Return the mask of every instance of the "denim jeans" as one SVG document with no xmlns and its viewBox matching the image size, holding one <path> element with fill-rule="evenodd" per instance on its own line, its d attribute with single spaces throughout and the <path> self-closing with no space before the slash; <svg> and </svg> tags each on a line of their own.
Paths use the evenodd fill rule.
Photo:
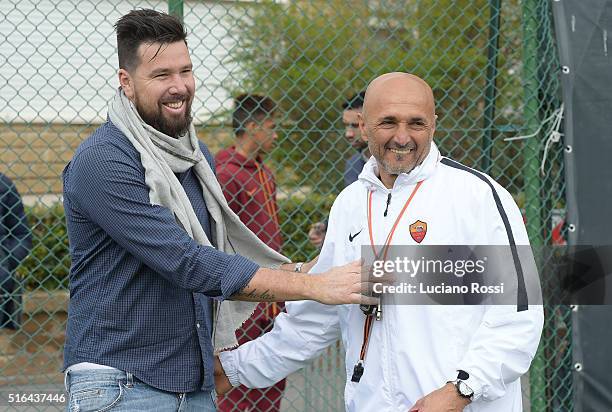
<svg viewBox="0 0 612 412">
<path fill-rule="evenodd" d="M 67 412 L 114 411 L 144 412 L 157 411 L 163 412 L 167 411 L 188 412 L 194 411 L 203 412 L 211 412 L 216 411 L 215 398 L 214 392 L 202 392 L 176 393 L 163 391 L 152 387 L 136 379 L 132 374 L 115 369 L 94 369 L 72 371 L 67 374 L 65 381 L 68 397 Z"/>
</svg>

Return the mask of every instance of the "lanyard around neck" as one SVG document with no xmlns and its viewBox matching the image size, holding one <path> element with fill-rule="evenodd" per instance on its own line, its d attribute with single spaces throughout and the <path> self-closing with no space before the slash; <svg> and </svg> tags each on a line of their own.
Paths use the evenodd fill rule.
<svg viewBox="0 0 612 412">
<path fill-rule="evenodd" d="M 395 231 L 403 215 L 423 182 L 419 180 L 400 212 L 386 238 L 384 246 L 377 252 L 374 244 L 372 224 L 372 201 L 373 191 L 370 191 L 368 197 L 368 206 L 367 213 L 370 242 L 374 255 L 374 259 L 379 259 L 380 255 L 383 254 L 383 260 L 385 260 Z M 374 317 L 373 313 L 366 314 L 366 319 L 364 325 L 363 339 L 360 354 L 359 360 L 354 368 L 351 380 L 353 382 L 359 382 L 364 372 L 364 363 L 372 328 L 372 325 Z"/>
<path fill-rule="evenodd" d="M 374 258 L 377 260 L 384 251 L 383 261 L 385 259 L 395 231 L 403 215 L 423 182 L 424 181 L 419 181 L 411 193 L 400 212 L 386 238 L 383 246 L 380 251 L 376 251 L 373 235 L 372 214 L 372 203 L 373 191 L 369 191 L 367 215 L 370 243 L 374 254 Z"/>
</svg>

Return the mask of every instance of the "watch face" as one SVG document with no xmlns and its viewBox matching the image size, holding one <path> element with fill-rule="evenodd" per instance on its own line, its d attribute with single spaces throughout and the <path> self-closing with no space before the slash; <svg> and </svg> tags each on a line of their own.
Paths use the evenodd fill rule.
<svg viewBox="0 0 612 412">
<path fill-rule="evenodd" d="M 468 397 L 473 395 L 473 391 L 469 388 L 465 382 L 461 381 L 459 381 L 457 387 L 461 395 Z"/>
</svg>

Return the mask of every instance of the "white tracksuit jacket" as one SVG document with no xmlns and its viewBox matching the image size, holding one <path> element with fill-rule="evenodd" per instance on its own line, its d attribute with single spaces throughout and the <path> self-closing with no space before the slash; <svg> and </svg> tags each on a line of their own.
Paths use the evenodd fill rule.
<svg viewBox="0 0 612 412">
<path fill-rule="evenodd" d="M 244 384 L 249 387 L 267 387 L 304 366 L 340 337 L 346 350 L 346 372 L 345 403 L 347 411 L 406 411 L 420 398 L 457 377 L 457 369 L 470 373 L 468 384 L 475 392 L 474 401 L 464 410 L 488 412 L 522 411 L 520 378 L 528 369 L 538 346 L 543 324 L 543 311 L 540 305 L 530 305 L 528 310 L 517 312 L 516 306 L 384 306 L 382 320 L 374 322 L 365 363 L 365 372 L 359 383 L 351 382 L 353 368 L 359 358 L 365 317 L 357 305 L 326 306 L 313 301 L 287 302 L 287 311 L 276 318 L 273 330 L 233 351 L 221 353 L 221 361 L 232 384 Z M 417 220 L 427 223 L 426 235 L 420 244 L 508 245 L 509 237 L 493 194 L 493 188 L 510 223 L 512 235 L 517 245 L 529 244 L 520 211 L 509 193 L 489 177 L 441 157 L 434 143 L 425 162 L 408 174 L 400 174 L 391 190 L 385 188 L 377 176 L 377 165 L 374 157 L 368 161 L 357 181 L 341 192 L 331 209 L 326 238 L 317 264 L 311 272 L 315 273 L 359 259 L 362 245 L 370 246 L 367 224 L 367 191 L 373 190 L 372 220 L 374 242 L 381 246 L 417 181 L 425 180 L 405 212 L 395 232 L 392 245 L 415 244 L 408 227 Z M 387 216 L 383 216 L 389 191 L 392 195 Z M 349 234 L 354 235 L 362 231 L 349 242 Z"/>
</svg>

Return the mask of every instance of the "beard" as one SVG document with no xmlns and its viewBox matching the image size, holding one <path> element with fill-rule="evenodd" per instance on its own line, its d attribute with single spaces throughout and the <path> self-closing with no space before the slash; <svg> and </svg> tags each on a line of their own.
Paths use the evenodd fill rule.
<svg viewBox="0 0 612 412">
<path fill-rule="evenodd" d="M 410 149 L 414 151 L 417 149 L 417 145 L 413 141 L 407 144 L 402 146 L 394 144 L 382 147 L 373 145 L 368 145 L 370 151 L 377 161 L 378 165 L 390 175 L 399 175 L 402 173 L 409 173 L 420 163 L 418 158 L 406 164 L 402 164 L 410 154 L 393 154 L 397 163 L 393 164 L 385 159 L 384 155 L 387 149 L 396 149 L 401 150 Z"/>
<path fill-rule="evenodd" d="M 164 116 L 162 110 L 161 103 L 159 103 L 155 106 L 155 110 L 149 110 L 143 107 L 137 99 L 135 103 L 136 108 L 142 119 L 146 123 L 157 130 L 171 137 L 176 138 L 187 133 L 188 132 L 192 121 L 191 106 L 191 96 L 179 96 L 179 100 L 185 100 L 185 114 L 179 118 L 167 116 Z"/>
<path fill-rule="evenodd" d="M 412 171 L 416 165 L 416 162 L 408 165 L 392 165 L 388 162 L 384 160 L 383 159 L 380 163 L 382 167 L 388 174 L 393 175 L 399 175 L 402 173 L 408 173 Z M 397 159 L 400 160 L 401 162 L 401 159 Z"/>
</svg>

